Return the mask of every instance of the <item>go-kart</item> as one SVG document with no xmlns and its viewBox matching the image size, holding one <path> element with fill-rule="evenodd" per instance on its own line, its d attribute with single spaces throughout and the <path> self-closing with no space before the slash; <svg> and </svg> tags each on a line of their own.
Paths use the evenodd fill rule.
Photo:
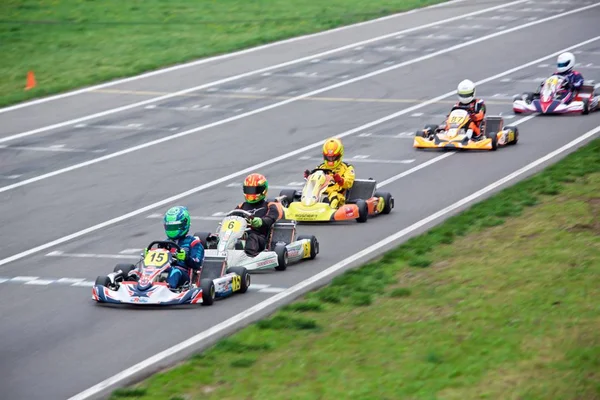
<svg viewBox="0 0 600 400">
<path fill-rule="evenodd" d="M 436 125 L 426 125 L 424 129 L 416 132 L 413 144 L 413 147 L 420 149 L 437 148 L 445 149 L 490 150 L 495 151 L 498 147 L 517 143 L 519 135 L 518 127 L 512 126 L 508 126 L 504 127 L 504 119 L 500 116 L 486 116 L 480 127 L 482 134 L 480 138 L 474 139 L 468 129 L 471 119 L 468 112 L 463 109 L 455 109 L 449 115 L 443 127 Z"/>
<path fill-rule="evenodd" d="M 136 264 L 117 264 L 111 274 L 97 277 L 92 290 L 92 297 L 96 302 L 104 303 L 146 305 L 170 305 L 195 304 L 212 305 L 215 299 L 226 297 L 236 292 L 245 293 L 250 285 L 250 276 L 244 268 L 230 268 L 226 270 L 223 264 L 204 262 L 200 272 L 189 268 L 190 281 L 178 288 L 169 288 L 166 282 L 168 275 L 167 271 L 174 261 L 173 250 L 180 251 L 180 246 L 173 242 L 167 241 L 153 241 L 146 249 L 146 255 Z"/>
<path fill-rule="evenodd" d="M 327 200 L 326 188 L 335 184 L 332 170 L 324 168 L 317 168 L 311 171 L 302 190 L 282 190 L 278 198 L 284 206 L 284 219 L 305 222 L 314 222 L 337 221 L 355 220 L 359 222 L 366 222 L 369 217 L 381 214 L 389 214 L 394 206 L 394 199 L 390 193 L 376 191 L 377 182 L 372 179 L 356 179 L 353 185 L 345 194 L 346 200 L 344 204 L 337 208 L 331 207 Z"/>
<path fill-rule="evenodd" d="M 513 97 L 513 112 L 516 114 L 526 113 L 557 114 L 580 113 L 586 116 L 590 112 L 598 109 L 600 94 L 595 86 L 593 81 L 585 81 L 582 87 L 573 99 L 568 103 L 565 102 L 566 98 L 563 93 L 568 80 L 561 76 L 553 75 L 545 80 L 542 86 L 537 88 L 536 92 L 527 92 Z"/>
<path fill-rule="evenodd" d="M 227 213 L 217 228 L 217 233 L 213 234 L 209 232 L 199 232 L 195 233 L 205 245 L 205 262 L 222 262 L 231 268 L 242 267 L 249 271 L 271 269 L 282 271 L 286 269 L 288 265 L 298 262 L 304 259 L 314 259 L 319 251 L 319 243 L 314 235 L 303 235 L 297 236 L 295 221 L 286 222 L 278 221 L 273 224 L 267 238 L 266 249 L 254 257 L 248 256 L 244 250 L 247 237 L 253 213 L 238 208 Z M 281 211 L 281 204 L 275 203 L 278 207 Z"/>
</svg>

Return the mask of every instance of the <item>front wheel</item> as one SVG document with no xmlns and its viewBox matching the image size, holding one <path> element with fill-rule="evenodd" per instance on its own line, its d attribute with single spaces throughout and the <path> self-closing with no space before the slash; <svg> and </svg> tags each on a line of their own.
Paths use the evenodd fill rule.
<svg viewBox="0 0 600 400">
<path fill-rule="evenodd" d="M 355 219 L 357 222 L 362 223 L 366 222 L 368 218 L 368 207 L 367 203 L 363 200 L 358 200 L 357 199 L 356 204 L 358 208 L 359 217 Z"/>
<path fill-rule="evenodd" d="M 277 244 L 274 250 L 277 255 L 278 259 L 278 266 L 274 268 L 279 271 L 283 271 L 287 268 L 288 264 L 288 252 L 286 246 L 283 244 Z"/>
<path fill-rule="evenodd" d="M 216 296 L 215 286 L 213 280 L 207 278 L 201 280 L 200 288 L 202 289 L 202 305 L 206 305 L 208 306 L 213 304 Z"/>
<path fill-rule="evenodd" d="M 95 281 L 95 285 L 100 285 L 112 290 L 113 289 L 113 285 L 109 277 L 107 276 L 98 276 Z"/>
<path fill-rule="evenodd" d="M 588 115 L 589 113 L 589 100 L 587 99 L 583 99 L 582 102 L 583 104 L 582 115 Z"/>
</svg>

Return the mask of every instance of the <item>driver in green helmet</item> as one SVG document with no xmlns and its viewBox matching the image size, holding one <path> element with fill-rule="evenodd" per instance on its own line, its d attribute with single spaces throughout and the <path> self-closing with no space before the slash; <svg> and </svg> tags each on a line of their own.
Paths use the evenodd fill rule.
<svg viewBox="0 0 600 400">
<path fill-rule="evenodd" d="M 204 248 L 199 238 L 188 234 L 190 228 L 191 220 L 189 212 L 187 208 L 182 206 L 177 206 L 169 209 L 164 216 L 163 223 L 167 238 L 180 246 L 181 250 L 176 253 L 176 261 L 168 271 L 168 286 L 173 289 L 178 288 L 190 280 L 188 269 L 201 270 L 204 256 Z"/>
<path fill-rule="evenodd" d="M 265 175 L 254 173 L 247 176 L 244 182 L 243 189 L 246 201 L 235 208 L 254 213 L 251 222 L 251 229 L 248 233 L 244 251 L 249 257 L 254 257 L 266 249 L 267 237 L 273 224 L 282 217 L 283 214 L 279 204 L 265 200 L 268 190 L 268 182 Z"/>
</svg>

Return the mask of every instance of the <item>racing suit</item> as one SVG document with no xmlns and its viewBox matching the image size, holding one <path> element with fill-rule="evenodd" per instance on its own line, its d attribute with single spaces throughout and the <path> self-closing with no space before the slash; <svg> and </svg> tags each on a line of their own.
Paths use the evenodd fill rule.
<svg viewBox="0 0 600 400">
<path fill-rule="evenodd" d="M 270 232 L 272 226 L 277 220 L 281 219 L 283 215 L 282 211 L 277 203 L 262 200 L 255 203 L 243 202 L 235 208 L 250 212 L 253 212 L 253 216 L 262 219 L 262 225 L 256 228 L 252 226 L 247 236 L 244 251 L 250 257 L 255 257 L 266 248 L 267 238 Z"/>
<path fill-rule="evenodd" d="M 484 101 L 481 99 L 475 99 L 467 104 L 465 104 L 458 102 L 452 107 L 451 111 L 457 109 L 462 109 L 466 110 L 470 113 L 471 121 L 469 125 L 469 129 L 472 129 L 475 137 L 480 137 L 481 133 L 480 127 L 486 113 L 486 107 Z"/>
<path fill-rule="evenodd" d="M 576 94 L 581 88 L 584 82 L 583 76 L 577 71 L 573 70 L 565 73 L 559 73 L 557 72 L 552 75 L 564 77 L 567 83 L 564 91 L 561 94 L 561 100 L 562 98 L 567 105 L 575 98 Z M 544 83 L 544 82 L 541 83 L 540 90 Z"/>
<path fill-rule="evenodd" d="M 204 257 L 204 248 L 199 238 L 191 235 L 187 235 L 175 241 L 186 253 L 186 259 L 182 261 L 175 259 L 171 267 L 165 272 L 168 272 L 168 283 L 170 288 L 177 288 L 181 286 L 186 282 L 190 280 L 188 269 L 201 270 Z M 177 252 L 174 248 L 173 252 Z"/>
<path fill-rule="evenodd" d="M 329 186 L 326 191 L 330 205 L 334 208 L 338 208 L 345 204 L 346 199 L 345 196 L 346 191 L 352 187 L 355 180 L 355 171 L 353 165 L 343 162 L 336 168 L 332 169 L 333 173 L 339 177 L 339 179 L 336 183 Z M 331 169 L 324 163 L 316 168 Z"/>
</svg>

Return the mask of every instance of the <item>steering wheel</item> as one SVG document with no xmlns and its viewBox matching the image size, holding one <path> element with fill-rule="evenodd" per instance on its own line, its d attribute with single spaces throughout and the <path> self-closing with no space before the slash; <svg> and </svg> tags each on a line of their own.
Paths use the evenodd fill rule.
<svg viewBox="0 0 600 400">
<path fill-rule="evenodd" d="M 147 250 L 151 250 L 154 245 L 156 245 L 156 248 L 163 248 L 169 251 L 170 251 L 175 248 L 178 252 L 182 249 L 181 248 L 177 243 L 169 241 L 153 241 L 147 246 Z"/>
<path fill-rule="evenodd" d="M 253 214 L 250 212 L 240 209 L 235 209 L 225 214 L 228 216 L 236 216 L 244 218 L 248 221 L 250 221 L 252 218 Z"/>
<path fill-rule="evenodd" d="M 333 174 L 334 172 L 333 170 L 325 168 L 314 168 L 310 173 L 310 175 L 318 171 L 323 171 L 326 175 L 329 174 Z"/>
</svg>

